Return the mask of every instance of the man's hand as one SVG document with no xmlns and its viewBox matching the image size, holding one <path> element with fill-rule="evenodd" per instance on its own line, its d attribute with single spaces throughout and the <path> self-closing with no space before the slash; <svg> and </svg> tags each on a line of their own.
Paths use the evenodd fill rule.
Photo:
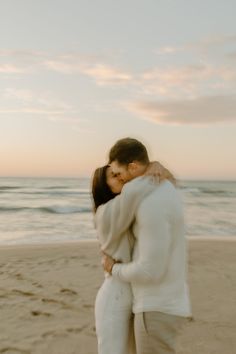
<svg viewBox="0 0 236 354">
<path fill-rule="evenodd" d="M 104 253 L 103 254 L 102 263 L 104 270 L 110 274 L 112 274 L 112 269 L 114 264 L 117 263 L 113 258 L 108 255 Z"/>
</svg>

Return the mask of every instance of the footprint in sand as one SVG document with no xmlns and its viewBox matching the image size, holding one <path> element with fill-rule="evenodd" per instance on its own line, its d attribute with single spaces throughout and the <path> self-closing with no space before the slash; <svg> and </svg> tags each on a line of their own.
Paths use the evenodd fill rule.
<svg viewBox="0 0 236 354">
<path fill-rule="evenodd" d="M 38 288 L 43 288 L 43 287 L 40 283 L 34 282 L 32 282 L 32 285 Z"/>
<path fill-rule="evenodd" d="M 79 294 L 75 291 L 71 289 L 66 288 L 62 288 L 60 291 L 60 293 L 63 293 L 71 295 L 76 295 Z"/>
<path fill-rule="evenodd" d="M 38 311 L 31 311 L 31 314 L 34 316 L 44 316 L 49 317 L 54 316 L 50 313 Z"/>
<path fill-rule="evenodd" d="M 34 296 L 35 296 L 37 295 L 31 292 L 21 290 L 17 289 L 12 289 L 11 293 L 12 292 L 14 294 L 16 294 L 29 297 Z"/>
<path fill-rule="evenodd" d="M 92 269 L 98 268 L 98 265 L 97 264 L 93 264 L 85 263 L 81 265 L 85 267 L 94 268 Z"/>
<path fill-rule="evenodd" d="M 46 332 L 41 335 L 42 338 L 53 337 L 67 337 L 68 335 L 66 331 L 62 330 L 52 330 L 47 332 Z"/>
<path fill-rule="evenodd" d="M 62 305 L 66 305 L 65 304 L 64 302 L 53 299 L 47 298 L 42 298 L 41 301 L 45 303 L 53 303 Z"/>
<path fill-rule="evenodd" d="M 60 305 L 65 309 L 75 309 L 75 307 L 70 305 L 71 304 L 68 304 L 65 302 L 53 299 L 45 298 L 41 299 L 42 302 L 47 303 L 53 303 L 59 305 Z"/>
<path fill-rule="evenodd" d="M 93 308 L 94 306 L 90 304 L 84 304 L 83 307 L 86 308 Z"/>
<path fill-rule="evenodd" d="M 63 301 L 52 298 L 42 298 L 41 301 L 47 303 L 53 303 L 63 305 L 67 305 L 67 303 Z"/>
<path fill-rule="evenodd" d="M 89 326 L 87 325 L 83 325 L 85 326 L 72 328 L 68 328 L 65 330 L 69 333 L 79 333 L 81 332 Z"/>
<path fill-rule="evenodd" d="M 24 277 L 21 273 L 17 273 L 16 275 L 15 273 L 15 278 L 17 278 L 19 280 L 26 280 Z"/>
<path fill-rule="evenodd" d="M 0 349 L 0 353 L 11 354 L 30 354 L 30 351 L 18 348 L 12 347 L 7 347 Z"/>
<path fill-rule="evenodd" d="M 59 330 L 53 330 L 46 332 L 41 335 L 41 337 L 45 338 L 53 336 L 54 337 L 58 336 L 62 337 L 63 336 L 67 336 L 68 333 L 76 333 L 74 334 L 80 333 L 84 330 L 88 328 L 90 326 L 87 324 L 80 327 L 72 327 Z"/>
<path fill-rule="evenodd" d="M 38 288 L 43 288 L 43 286 L 37 282 L 32 282 L 32 279 L 29 279 L 28 277 L 28 279 L 24 277 L 21 273 L 18 273 L 14 275 L 16 279 L 21 280 L 23 280 L 31 282 L 32 285 Z"/>
</svg>

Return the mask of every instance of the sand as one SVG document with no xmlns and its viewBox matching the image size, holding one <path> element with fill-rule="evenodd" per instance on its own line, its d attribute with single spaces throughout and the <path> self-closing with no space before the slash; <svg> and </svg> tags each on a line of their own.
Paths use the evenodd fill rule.
<svg viewBox="0 0 236 354">
<path fill-rule="evenodd" d="M 96 293 L 103 279 L 98 243 L 94 241 L 40 246 L 13 246 L 0 248 L 0 353 L 11 354 L 97 354 L 94 322 L 94 304 Z M 178 354 L 233 354 L 236 347 L 236 241 L 229 241 L 191 240 L 189 244 L 189 280 L 193 310 L 194 320 L 186 325 L 178 340 Z"/>
</svg>

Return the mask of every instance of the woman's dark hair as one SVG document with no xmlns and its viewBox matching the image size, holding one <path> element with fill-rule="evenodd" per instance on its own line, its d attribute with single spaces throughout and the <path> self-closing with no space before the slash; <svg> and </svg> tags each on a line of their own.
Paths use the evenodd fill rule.
<svg viewBox="0 0 236 354">
<path fill-rule="evenodd" d="M 110 200 L 114 198 L 116 195 L 111 190 L 107 184 L 106 179 L 106 172 L 109 165 L 104 166 L 96 169 L 93 176 L 92 183 L 92 193 L 94 204 L 94 212 L 96 212 L 97 208 L 101 205 L 106 203 Z"/>
</svg>

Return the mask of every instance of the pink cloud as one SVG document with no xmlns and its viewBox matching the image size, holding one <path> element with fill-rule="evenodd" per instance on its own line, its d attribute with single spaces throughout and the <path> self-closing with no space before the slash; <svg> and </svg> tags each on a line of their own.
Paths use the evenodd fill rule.
<svg viewBox="0 0 236 354">
<path fill-rule="evenodd" d="M 139 80 L 137 80 L 137 85 L 145 95 L 162 97 L 175 99 L 179 99 L 183 97 L 188 98 L 192 98 L 197 97 L 203 94 L 219 94 L 235 92 L 236 68 L 228 66 L 212 64 L 212 65 L 205 63 L 201 63 L 196 65 L 188 65 L 180 67 L 175 67 L 155 68 L 141 74 Z"/>
<path fill-rule="evenodd" d="M 143 119 L 150 120 L 158 124 L 179 124 L 183 125 L 196 124 L 210 124 L 220 122 L 236 122 L 236 95 L 230 96 L 204 96 L 193 99 L 158 101 L 138 101 L 129 103 L 127 107 L 129 110 L 139 115 Z"/>
<path fill-rule="evenodd" d="M 104 64 L 96 64 L 96 65 L 88 67 L 83 69 L 83 73 L 95 79 L 96 82 L 101 85 L 109 84 L 109 83 L 113 84 L 117 84 L 130 82 L 132 78 L 131 74 Z"/>
</svg>

